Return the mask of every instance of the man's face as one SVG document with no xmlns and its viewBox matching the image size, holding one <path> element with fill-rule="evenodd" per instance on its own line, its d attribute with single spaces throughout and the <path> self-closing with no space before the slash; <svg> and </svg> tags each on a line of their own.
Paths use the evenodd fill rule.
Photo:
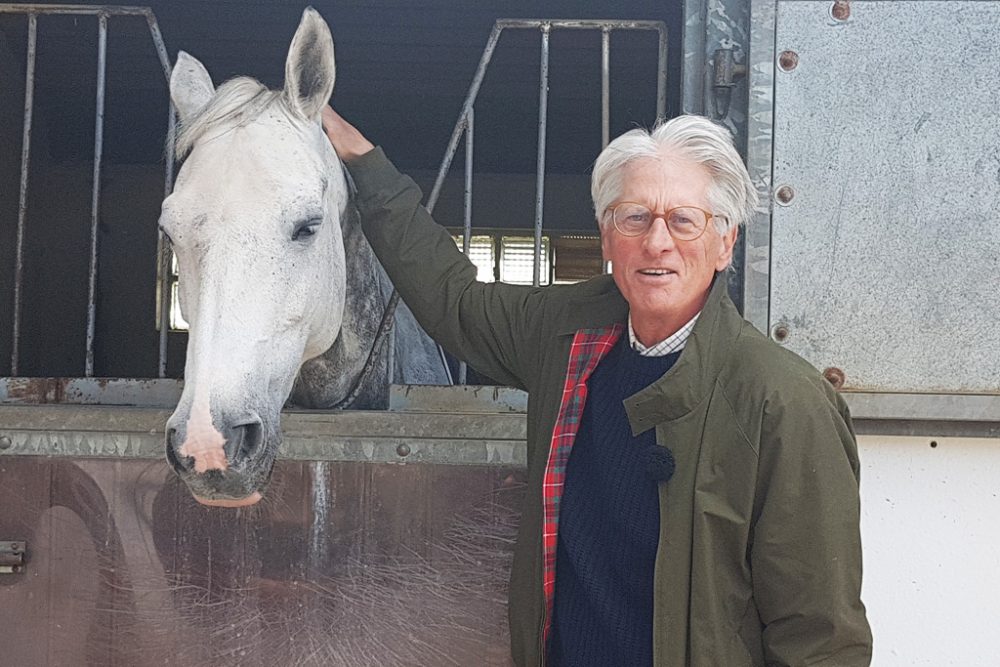
<svg viewBox="0 0 1000 667">
<path fill-rule="evenodd" d="M 723 235 L 716 230 L 714 221 L 710 220 L 703 234 L 693 241 L 677 241 L 671 236 L 663 219 L 657 217 L 644 235 L 632 237 L 623 236 L 613 225 L 608 213 L 601 234 L 604 259 L 611 261 L 613 278 L 629 305 L 633 326 L 640 341 L 645 345 L 652 345 L 670 336 L 700 311 L 704 304 L 714 275 L 729 266 L 737 233 L 735 228 Z M 706 168 L 694 162 L 679 157 L 664 157 L 660 159 L 643 158 L 632 161 L 624 167 L 622 193 L 611 205 L 627 201 L 641 204 L 654 211 L 663 212 L 676 207 L 691 206 L 713 211 L 707 196 L 711 178 Z"/>
</svg>

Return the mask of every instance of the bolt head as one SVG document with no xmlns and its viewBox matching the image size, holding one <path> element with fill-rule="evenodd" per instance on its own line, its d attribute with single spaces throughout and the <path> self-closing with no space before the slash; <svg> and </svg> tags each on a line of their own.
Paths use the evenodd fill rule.
<svg viewBox="0 0 1000 667">
<path fill-rule="evenodd" d="M 794 199 L 795 195 L 794 189 L 790 186 L 784 185 L 778 188 L 775 193 L 775 197 L 778 202 L 783 205 L 788 205 Z"/>
<path fill-rule="evenodd" d="M 7 436 L 0 436 L 0 450 L 5 450 L 11 448 L 13 444 L 11 438 Z"/>
<path fill-rule="evenodd" d="M 851 9 L 849 0 L 835 0 L 831 8 L 831 16 L 836 20 L 841 21 L 845 21 L 850 17 Z"/>
<path fill-rule="evenodd" d="M 846 380 L 846 377 L 842 369 L 834 367 L 828 367 L 823 372 L 824 377 L 836 390 L 842 388 Z"/>
<path fill-rule="evenodd" d="M 397 446 L 396 451 L 397 455 L 401 457 L 407 457 L 411 453 L 411 449 L 409 445 L 402 443 Z"/>
<path fill-rule="evenodd" d="M 772 331 L 772 335 L 773 339 L 780 343 L 785 341 L 790 335 L 790 330 L 786 324 L 778 324 L 773 327 Z"/>
<path fill-rule="evenodd" d="M 795 51 L 785 50 L 780 53 L 778 57 L 778 66 L 783 71 L 792 71 L 797 67 L 799 60 L 799 56 Z"/>
</svg>

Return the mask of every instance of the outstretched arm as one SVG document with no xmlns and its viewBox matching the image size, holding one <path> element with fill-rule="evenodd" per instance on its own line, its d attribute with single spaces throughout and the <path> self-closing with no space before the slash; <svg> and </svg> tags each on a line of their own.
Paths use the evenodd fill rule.
<svg viewBox="0 0 1000 667">
<path fill-rule="evenodd" d="M 397 290 L 427 333 L 449 351 L 478 370 L 508 385 L 529 389 L 533 374 L 539 367 L 539 344 L 532 332 L 538 331 L 544 290 L 498 283 L 476 282 L 477 269 L 457 247 L 450 233 L 435 222 L 421 204 L 422 194 L 413 180 L 397 171 L 380 150 L 333 110 L 328 108 L 323 111 L 323 129 L 351 174 L 358 191 L 356 200 L 365 234 Z"/>
</svg>

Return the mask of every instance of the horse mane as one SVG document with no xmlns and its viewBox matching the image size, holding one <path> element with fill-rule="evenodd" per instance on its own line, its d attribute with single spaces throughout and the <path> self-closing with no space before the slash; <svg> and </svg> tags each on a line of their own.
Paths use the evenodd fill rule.
<svg viewBox="0 0 1000 667">
<path fill-rule="evenodd" d="M 176 154 L 180 159 L 187 155 L 198 141 L 211 131 L 224 124 L 233 129 L 250 123 L 266 110 L 276 105 L 290 117 L 294 117 L 281 90 L 270 90 L 254 78 L 242 76 L 233 78 L 220 85 L 208 103 L 191 118 L 180 126 L 175 145 Z"/>
</svg>

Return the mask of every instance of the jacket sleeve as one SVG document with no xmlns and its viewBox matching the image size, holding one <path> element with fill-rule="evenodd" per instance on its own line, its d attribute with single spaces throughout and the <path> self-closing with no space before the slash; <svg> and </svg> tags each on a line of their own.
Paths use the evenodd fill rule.
<svg viewBox="0 0 1000 667">
<path fill-rule="evenodd" d="M 457 247 L 450 233 L 435 222 L 421 203 L 421 191 L 413 180 L 397 171 L 379 147 L 347 164 L 358 191 L 356 200 L 365 234 L 394 285 L 423 328 L 448 351 L 480 371 L 508 385 L 527 389 L 536 363 L 537 345 L 536 334 L 543 297 L 542 290 L 530 287 L 476 282 L 477 269 Z"/>
<path fill-rule="evenodd" d="M 871 664 L 872 636 L 860 596 L 862 564 L 860 537 L 859 465 L 856 442 L 847 409 L 841 398 L 818 377 L 800 379 L 766 404 L 763 424 L 750 558 L 754 595 L 763 626 L 763 650 L 768 666 L 822 665 L 832 667 L 859 667 Z"/>
</svg>

